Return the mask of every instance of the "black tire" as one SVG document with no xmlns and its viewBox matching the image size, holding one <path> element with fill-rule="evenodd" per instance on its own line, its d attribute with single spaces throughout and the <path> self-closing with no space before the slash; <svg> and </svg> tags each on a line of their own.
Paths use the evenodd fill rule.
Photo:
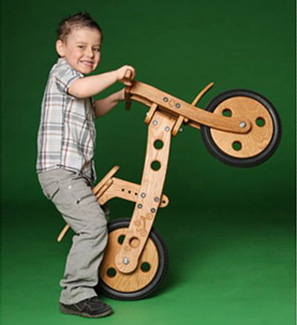
<svg viewBox="0 0 297 325">
<path fill-rule="evenodd" d="M 208 105 L 206 109 L 207 111 L 214 112 L 216 109 L 222 102 L 234 97 L 248 97 L 262 104 L 270 115 L 273 127 L 273 133 L 270 141 L 263 151 L 253 156 L 242 158 L 232 156 L 221 150 L 214 140 L 211 132 L 211 128 L 201 124 L 201 133 L 203 142 L 208 150 L 215 158 L 228 165 L 235 167 L 253 167 L 265 162 L 269 158 L 270 158 L 277 148 L 280 142 L 282 131 L 280 118 L 276 110 L 268 99 L 257 93 L 249 90 L 236 89 L 227 91 L 215 97 Z"/>
<path fill-rule="evenodd" d="M 119 300 L 137 300 L 146 298 L 152 295 L 159 288 L 163 281 L 167 272 L 169 259 L 168 255 L 168 251 L 164 241 L 158 232 L 152 227 L 149 237 L 152 241 L 156 248 L 158 253 L 158 265 L 157 270 L 152 280 L 144 287 L 139 290 L 137 290 L 130 292 L 124 292 L 111 287 L 105 283 L 101 276 L 99 276 L 99 282 L 96 290 L 111 298 Z M 130 223 L 130 219 L 118 219 L 108 224 L 108 230 L 109 234 L 116 230 L 124 228 L 128 229 Z M 139 268 L 131 274 L 138 271 L 139 273 Z"/>
</svg>

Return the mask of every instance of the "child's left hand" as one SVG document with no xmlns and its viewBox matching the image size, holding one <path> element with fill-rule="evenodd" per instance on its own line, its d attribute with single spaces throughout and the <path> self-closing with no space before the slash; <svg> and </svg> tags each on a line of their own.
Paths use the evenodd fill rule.
<svg viewBox="0 0 297 325">
<path fill-rule="evenodd" d="M 131 80 L 126 79 L 125 76 L 128 70 L 130 70 L 132 73 L 131 79 L 134 79 L 135 77 L 135 71 L 134 67 L 126 65 L 123 66 L 117 70 L 117 76 L 118 80 L 127 86 L 132 86 L 132 84 Z"/>
</svg>

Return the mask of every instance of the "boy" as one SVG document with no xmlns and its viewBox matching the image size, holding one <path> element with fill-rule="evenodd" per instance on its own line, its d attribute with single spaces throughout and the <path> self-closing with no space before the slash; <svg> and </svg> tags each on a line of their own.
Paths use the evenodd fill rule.
<svg viewBox="0 0 297 325">
<path fill-rule="evenodd" d="M 103 317 L 112 313 L 111 307 L 99 300 L 93 288 L 98 283 L 98 270 L 107 241 L 107 222 L 103 211 L 92 194 L 91 185 L 96 179 L 94 165 L 95 129 L 94 118 L 102 116 L 109 112 L 117 103 L 124 100 L 124 88 L 104 99 L 93 101 L 91 97 L 97 94 L 118 81 L 124 82 L 124 75 L 129 68 L 132 72 L 132 78 L 136 75 L 132 66 L 123 66 L 117 70 L 97 75 L 84 77 L 94 71 L 99 63 L 101 54 L 102 32 L 98 24 L 92 19 L 88 13 L 80 13 L 68 17 L 60 23 L 57 33 L 56 49 L 59 55 L 59 59 L 50 72 L 42 103 L 42 109 L 40 125 L 38 135 L 38 149 L 37 168 L 38 178 L 44 193 L 54 204 L 65 220 L 76 233 L 73 239 L 73 243 L 67 258 L 64 276 L 60 283 L 63 288 L 60 299 L 59 308 L 62 313 L 78 315 L 88 317 Z"/>
</svg>

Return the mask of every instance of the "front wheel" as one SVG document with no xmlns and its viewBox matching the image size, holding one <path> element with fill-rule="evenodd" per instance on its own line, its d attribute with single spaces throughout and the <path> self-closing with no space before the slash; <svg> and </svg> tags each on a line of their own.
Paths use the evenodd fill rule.
<svg viewBox="0 0 297 325">
<path fill-rule="evenodd" d="M 215 97 L 208 105 L 206 109 L 214 114 L 222 115 L 228 117 L 239 117 L 248 118 L 252 124 L 251 130 L 245 134 L 239 134 L 213 129 L 205 125 L 201 125 L 201 133 L 203 141 L 210 153 L 222 162 L 229 165 L 237 167 L 250 167 L 258 165 L 262 163 L 272 156 L 279 144 L 281 136 L 281 124 L 280 119 L 273 105 L 263 96 L 255 92 L 247 90 L 229 90 Z"/>
<path fill-rule="evenodd" d="M 168 252 L 164 241 L 158 232 L 152 227 L 148 240 L 140 257 L 137 268 L 132 273 L 126 274 L 120 272 L 115 265 L 115 258 L 121 247 L 130 224 L 130 219 L 118 219 L 109 224 L 109 232 L 108 243 L 105 251 L 104 258 L 100 266 L 98 290 L 109 297 L 120 300 L 136 300 L 145 298 L 153 294 L 159 288 L 165 277 L 168 267 Z"/>
</svg>

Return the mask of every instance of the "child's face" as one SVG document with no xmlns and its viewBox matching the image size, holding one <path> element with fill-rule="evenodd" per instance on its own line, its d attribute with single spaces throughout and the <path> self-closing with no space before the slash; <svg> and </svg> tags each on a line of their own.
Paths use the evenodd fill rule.
<svg viewBox="0 0 297 325">
<path fill-rule="evenodd" d="M 56 43 L 56 48 L 59 55 L 65 59 L 71 67 L 72 66 L 76 70 L 84 74 L 88 74 L 95 70 L 99 63 L 101 54 L 100 52 L 101 44 L 101 33 L 97 30 L 83 27 L 81 28 L 77 28 L 72 30 L 64 42 L 59 39 Z"/>
</svg>

